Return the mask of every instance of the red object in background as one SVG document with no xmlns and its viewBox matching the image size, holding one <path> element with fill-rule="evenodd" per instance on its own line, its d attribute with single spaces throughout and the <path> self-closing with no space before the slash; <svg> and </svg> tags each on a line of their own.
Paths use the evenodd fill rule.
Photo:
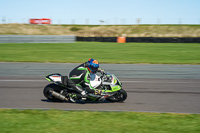
<svg viewBox="0 0 200 133">
<path fill-rule="evenodd" d="M 41 19 L 31 19 L 29 20 L 30 24 L 51 24 L 51 19 L 43 18 Z"/>
</svg>

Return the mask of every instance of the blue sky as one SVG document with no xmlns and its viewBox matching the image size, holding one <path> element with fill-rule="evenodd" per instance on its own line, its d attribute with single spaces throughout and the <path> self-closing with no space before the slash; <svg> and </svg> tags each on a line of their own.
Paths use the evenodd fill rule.
<svg viewBox="0 0 200 133">
<path fill-rule="evenodd" d="M 104 24 L 134 24 L 138 23 L 145 24 L 200 24 L 200 0 L 0 0 L 0 23 L 28 23 L 28 18 L 52 18 L 53 23 L 72 24 L 72 23 L 79 24 L 100 24 L 100 20 L 104 20 Z"/>
</svg>

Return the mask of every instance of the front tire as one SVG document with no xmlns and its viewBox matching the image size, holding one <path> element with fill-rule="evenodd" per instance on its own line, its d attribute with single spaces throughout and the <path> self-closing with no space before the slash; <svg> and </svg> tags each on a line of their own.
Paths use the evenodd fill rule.
<svg viewBox="0 0 200 133">
<path fill-rule="evenodd" d="M 122 89 L 119 91 L 111 97 L 106 99 L 107 100 L 111 102 L 122 102 L 126 100 L 127 96 L 127 92 L 124 90 Z"/>
<path fill-rule="evenodd" d="M 55 84 L 50 84 L 46 86 L 43 91 L 44 96 L 49 100 L 53 102 L 62 102 L 62 100 L 58 99 L 53 96 L 52 96 L 50 91 L 55 91 L 59 93 L 60 93 L 61 88 L 59 88 L 61 87 Z"/>
</svg>

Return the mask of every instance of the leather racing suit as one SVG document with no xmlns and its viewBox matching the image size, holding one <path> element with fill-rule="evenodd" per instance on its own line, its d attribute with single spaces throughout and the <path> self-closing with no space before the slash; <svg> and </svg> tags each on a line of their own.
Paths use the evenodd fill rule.
<svg viewBox="0 0 200 133">
<path fill-rule="evenodd" d="M 101 93 L 101 91 L 92 87 L 90 84 L 90 79 L 91 79 L 89 70 L 87 68 L 87 63 L 84 63 L 74 68 L 69 74 L 68 85 L 71 87 L 76 91 L 81 94 L 82 94 L 82 96 L 86 95 L 85 97 L 87 97 L 87 95 L 84 93 L 86 92 L 90 93 L 99 94 Z M 84 87 L 85 89 L 85 90 L 83 89 Z"/>
</svg>

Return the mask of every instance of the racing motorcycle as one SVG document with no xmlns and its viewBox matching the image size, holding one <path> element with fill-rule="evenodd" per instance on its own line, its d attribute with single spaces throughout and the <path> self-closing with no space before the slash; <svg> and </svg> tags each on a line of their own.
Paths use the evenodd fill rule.
<svg viewBox="0 0 200 133">
<path fill-rule="evenodd" d="M 102 101 L 106 100 L 110 102 L 122 102 L 126 100 L 127 96 L 126 90 L 122 89 L 122 84 L 116 76 L 107 72 L 103 73 L 105 74 L 91 74 L 90 77 L 91 77 L 90 84 L 93 88 L 98 89 L 102 91 L 101 95 L 96 95 L 92 93 L 88 93 L 88 97 L 87 98 L 83 98 L 71 87 L 67 85 L 65 81 L 68 77 L 66 76 L 62 76 L 61 74 L 57 73 L 51 74 L 46 76 L 46 79 L 52 83 L 47 85 L 44 89 L 43 92 L 44 96 L 49 100 L 53 102 L 61 102 L 65 101 L 76 102 L 85 102 L 90 101 L 95 102 Z"/>
</svg>

